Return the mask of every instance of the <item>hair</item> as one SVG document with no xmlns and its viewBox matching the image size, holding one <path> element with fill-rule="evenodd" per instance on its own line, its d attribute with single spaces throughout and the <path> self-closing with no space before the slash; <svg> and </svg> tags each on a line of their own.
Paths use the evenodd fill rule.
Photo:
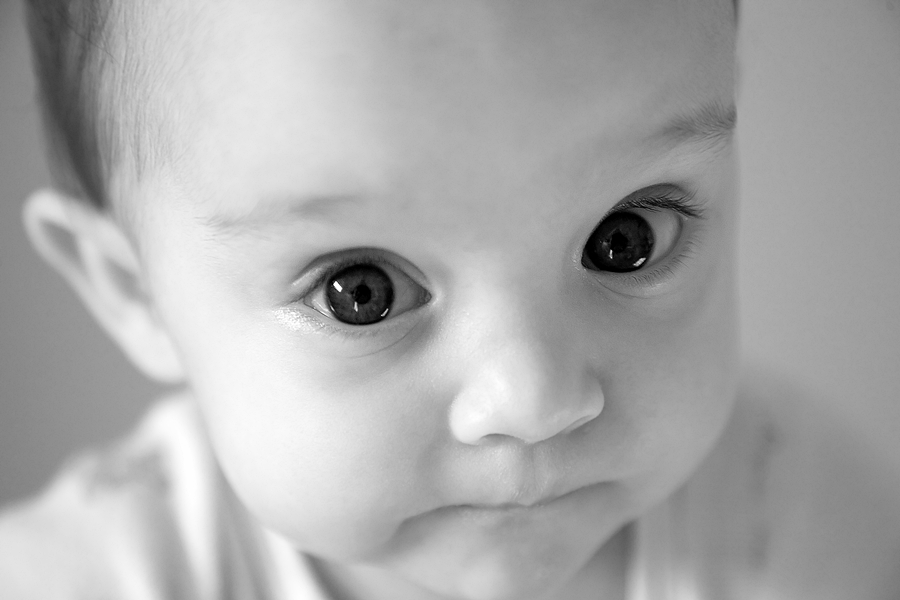
<svg viewBox="0 0 900 600">
<path fill-rule="evenodd" d="M 29 0 L 27 4 L 29 28 L 35 67 L 42 102 L 44 126 L 49 145 L 52 171 L 56 184 L 70 195 L 87 200 L 99 208 L 110 204 L 106 187 L 112 150 L 109 123 L 102 122 L 102 116 L 99 80 L 112 53 L 109 47 L 111 36 L 110 23 L 114 0 L 72 1 Z"/>
<path fill-rule="evenodd" d="M 27 18 L 53 182 L 60 190 L 101 210 L 114 206 L 110 188 L 111 179 L 117 169 L 128 168 L 139 178 L 154 159 L 162 156 L 161 122 L 148 92 L 159 75 L 158 68 L 138 59 L 146 49 L 147 36 L 138 35 L 138 24 L 146 21 L 138 2 L 111 0 L 26 0 Z"/>
<path fill-rule="evenodd" d="M 153 103 L 148 93 L 163 76 L 156 67 L 136 58 L 149 51 L 147 36 L 138 35 L 139 25 L 149 22 L 140 2 L 129 0 L 26 0 L 27 18 L 47 140 L 53 182 L 61 191 L 103 210 L 114 206 L 109 183 L 115 169 L 131 167 L 131 173 L 139 180 L 144 170 L 167 155 L 160 110 L 151 110 Z M 739 0 L 733 0 L 735 23 L 739 12 Z"/>
</svg>

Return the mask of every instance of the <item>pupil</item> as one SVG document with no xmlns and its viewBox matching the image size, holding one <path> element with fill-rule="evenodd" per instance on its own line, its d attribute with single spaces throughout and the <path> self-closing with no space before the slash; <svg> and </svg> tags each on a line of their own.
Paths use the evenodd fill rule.
<svg viewBox="0 0 900 600">
<path fill-rule="evenodd" d="M 610 248 L 611 252 L 622 252 L 628 248 L 628 238 L 619 231 L 616 231 L 613 235 L 610 242 Z"/>
<path fill-rule="evenodd" d="M 358 325 L 367 325 L 376 323 L 384 319 L 391 309 L 394 297 L 394 291 L 390 277 L 381 269 L 373 265 L 362 264 L 351 266 L 341 270 L 330 278 L 326 287 L 326 298 L 330 309 L 336 319 L 347 324 Z"/>
<path fill-rule="evenodd" d="M 372 293 L 369 287 L 364 284 L 362 284 L 353 290 L 352 294 L 355 301 L 359 304 L 363 304 L 368 303 L 372 296 Z"/>
<path fill-rule="evenodd" d="M 584 250 L 583 263 L 586 267 L 599 271 L 616 272 L 627 272 L 639 269 L 651 257 L 655 240 L 649 223 L 642 217 L 634 213 L 618 212 L 611 215 L 602 221 L 591 235 Z"/>
</svg>

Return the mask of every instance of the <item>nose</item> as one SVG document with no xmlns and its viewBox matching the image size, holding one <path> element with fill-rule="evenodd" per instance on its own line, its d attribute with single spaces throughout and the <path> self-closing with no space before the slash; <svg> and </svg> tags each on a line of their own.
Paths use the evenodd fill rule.
<svg viewBox="0 0 900 600">
<path fill-rule="evenodd" d="M 603 409 L 605 400 L 599 378 L 587 365 L 584 357 L 576 357 L 572 342 L 558 335 L 556 342 L 548 341 L 519 323 L 507 328 L 497 327 L 496 321 L 488 334 L 492 341 L 462 360 L 466 373 L 450 407 L 450 428 L 455 438 L 466 444 L 477 445 L 500 438 L 514 438 L 528 444 L 534 444 L 575 430 L 596 419 Z"/>
</svg>

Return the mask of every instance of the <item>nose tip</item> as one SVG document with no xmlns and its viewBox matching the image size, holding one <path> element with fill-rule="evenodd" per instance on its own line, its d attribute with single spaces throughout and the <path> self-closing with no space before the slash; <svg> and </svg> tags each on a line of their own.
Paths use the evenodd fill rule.
<svg viewBox="0 0 900 600">
<path fill-rule="evenodd" d="M 450 415 L 451 429 L 456 439 L 470 445 L 478 445 L 500 438 L 514 438 L 529 444 L 534 444 L 556 436 L 569 434 L 585 426 L 600 415 L 605 405 L 605 398 L 598 379 L 591 377 L 587 385 L 561 393 L 559 389 L 553 390 L 553 380 L 539 380 L 517 377 L 501 377 L 495 372 L 492 377 L 484 378 L 472 384 L 458 394 L 452 406 Z"/>
</svg>

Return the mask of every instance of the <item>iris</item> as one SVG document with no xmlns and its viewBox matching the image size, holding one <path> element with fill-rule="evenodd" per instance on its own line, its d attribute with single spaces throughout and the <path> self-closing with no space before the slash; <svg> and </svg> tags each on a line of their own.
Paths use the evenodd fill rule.
<svg viewBox="0 0 900 600">
<path fill-rule="evenodd" d="M 618 212 L 610 215 L 601 222 L 590 236 L 584 250 L 584 266 L 600 271 L 617 272 L 628 272 L 637 270 L 645 264 L 652 254 L 655 240 L 650 224 L 642 216 L 629 212 Z"/>
<path fill-rule="evenodd" d="M 326 296 L 329 307 L 335 318 L 345 323 L 353 325 L 367 325 L 376 323 L 384 319 L 389 313 L 394 301 L 394 290 L 390 277 L 379 267 L 367 264 L 359 264 L 342 269 L 330 278 L 326 287 Z"/>
</svg>

